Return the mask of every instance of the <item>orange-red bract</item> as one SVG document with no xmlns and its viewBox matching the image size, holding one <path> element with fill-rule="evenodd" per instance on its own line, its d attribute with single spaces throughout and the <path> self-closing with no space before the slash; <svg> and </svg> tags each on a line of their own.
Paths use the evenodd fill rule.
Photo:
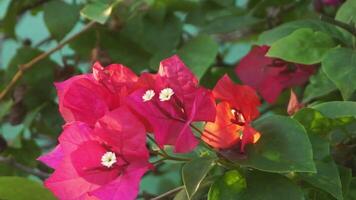
<svg viewBox="0 0 356 200">
<path fill-rule="evenodd" d="M 205 126 L 202 138 L 206 143 L 215 148 L 220 149 L 227 149 L 239 144 L 242 153 L 246 144 L 251 143 L 256 143 L 260 137 L 260 133 L 253 129 L 250 123 L 259 116 L 258 106 L 260 106 L 260 101 L 255 91 L 251 87 L 238 85 L 234 83 L 226 74 L 217 83 L 213 91 L 214 97 L 222 101 L 217 106 L 217 114 L 214 122 L 208 122 Z"/>
</svg>

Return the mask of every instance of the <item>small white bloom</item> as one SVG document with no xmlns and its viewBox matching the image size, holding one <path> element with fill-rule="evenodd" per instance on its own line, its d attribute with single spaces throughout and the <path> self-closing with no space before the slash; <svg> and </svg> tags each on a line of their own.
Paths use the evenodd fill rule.
<svg viewBox="0 0 356 200">
<path fill-rule="evenodd" d="M 143 96 L 142 97 L 142 98 L 144 102 L 149 101 L 155 96 L 155 92 L 152 90 L 147 90 Z"/>
<path fill-rule="evenodd" d="M 245 123 L 246 121 L 244 117 L 240 112 L 238 115 L 238 121 L 242 123 Z"/>
<path fill-rule="evenodd" d="M 232 116 L 233 114 L 235 117 L 236 110 L 235 109 L 231 109 Z"/>
<path fill-rule="evenodd" d="M 106 167 L 109 168 L 110 168 L 117 162 L 115 153 L 111 152 L 107 152 L 102 156 L 101 160 L 101 164 Z"/>
<path fill-rule="evenodd" d="M 174 95 L 174 91 L 170 88 L 164 88 L 166 89 L 162 89 L 159 96 L 160 101 L 165 101 L 170 100 L 171 96 Z"/>
</svg>

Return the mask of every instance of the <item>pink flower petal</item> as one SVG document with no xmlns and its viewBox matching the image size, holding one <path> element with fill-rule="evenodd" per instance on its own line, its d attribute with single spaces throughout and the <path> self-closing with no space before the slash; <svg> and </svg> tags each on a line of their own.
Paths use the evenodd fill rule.
<svg viewBox="0 0 356 200">
<path fill-rule="evenodd" d="M 63 158 L 63 154 L 62 150 L 61 145 L 57 145 L 52 151 L 47 154 L 41 156 L 36 160 L 38 160 L 50 167 L 54 169 L 56 169 L 58 165 L 59 165 Z"/>
</svg>

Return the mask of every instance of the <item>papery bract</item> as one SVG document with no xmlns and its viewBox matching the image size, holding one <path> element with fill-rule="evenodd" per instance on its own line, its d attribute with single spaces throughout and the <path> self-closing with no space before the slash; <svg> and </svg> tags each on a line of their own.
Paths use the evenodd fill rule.
<svg viewBox="0 0 356 200">
<path fill-rule="evenodd" d="M 105 200 L 128 199 L 126 200 L 135 199 L 139 190 L 139 184 L 142 176 L 151 166 L 148 161 L 149 155 L 146 145 L 145 129 L 139 120 L 125 107 L 121 107 L 108 113 L 97 121 L 94 128 L 82 122 L 73 122 L 65 126 L 64 130 L 59 139 L 60 146 L 63 154 L 62 159 L 49 179 L 45 180 L 45 186 L 49 188 L 55 195 L 61 199 L 101 199 Z M 108 153 L 116 156 L 108 159 L 106 164 L 104 155 Z M 46 163 L 51 165 L 51 161 Z"/>
<path fill-rule="evenodd" d="M 216 113 L 214 100 L 210 91 L 204 88 L 198 87 L 198 81 L 192 73 L 176 55 L 161 62 L 158 73 L 154 75 L 150 74 L 145 74 L 141 75 L 139 82 L 142 88 L 129 96 L 128 103 L 135 111 L 147 119 L 152 126 L 155 138 L 159 145 L 174 145 L 176 152 L 182 153 L 191 151 L 198 143 L 190 127 L 191 123 L 197 121 L 213 121 Z"/>
<path fill-rule="evenodd" d="M 105 68 L 98 63 L 93 64 L 93 74 L 79 75 L 60 83 L 56 83 L 56 85 L 59 101 L 59 109 L 66 122 L 81 121 L 93 126 L 99 118 L 105 115 L 107 112 L 116 108 L 122 104 L 122 99 L 135 89 L 135 84 L 138 78 L 131 70 L 124 66 L 119 64 L 112 64 Z"/>
<path fill-rule="evenodd" d="M 266 101 L 270 103 L 274 103 L 277 99 L 283 89 L 303 84 L 307 82 L 309 78 L 315 71 L 314 67 L 305 65 L 286 62 L 282 60 L 272 58 L 265 56 L 269 49 L 269 46 L 255 46 L 245 57 L 241 59 L 235 70 L 238 76 L 244 84 L 248 85 L 252 87 L 257 90 Z"/>
<path fill-rule="evenodd" d="M 298 98 L 294 91 L 292 89 L 291 91 L 290 98 L 288 103 L 287 112 L 290 115 L 292 115 L 297 112 L 302 108 L 304 107 L 304 104 L 299 102 Z"/>
<path fill-rule="evenodd" d="M 250 124 L 253 120 L 259 116 L 258 106 L 260 106 L 260 101 L 255 91 L 248 86 L 243 86 L 235 84 L 232 81 L 226 74 L 217 83 L 213 91 L 214 97 L 222 101 L 217 106 L 217 113 L 215 122 L 209 122 L 206 124 L 202 138 L 205 142 L 215 148 L 222 149 L 230 148 L 238 143 L 240 144 L 240 149 L 243 153 L 246 144 L 251 143 L 256 143 L 260 136 L 260 133 L 253 129 Z"/>
</svg>

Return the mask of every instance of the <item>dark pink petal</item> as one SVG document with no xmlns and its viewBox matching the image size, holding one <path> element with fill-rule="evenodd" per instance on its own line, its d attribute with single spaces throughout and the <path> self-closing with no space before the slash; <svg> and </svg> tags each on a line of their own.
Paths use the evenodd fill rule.
<svg viewBox="0 0 356 200">
<path fill-rule="evenodd" d="M 63 152 L 61 146 L 62 145 L 57 145 L 52 151 L 47 154 L 41 156 L 36 160 L 38 160 L 50 167 L 54 169 L 56 169 L 58 165 L 59 165 L 63 158 Z"/>
<path fill-rule="evenodd" d="M 223 101 L 227 101 L 231 106 L 233 108 L 239 110 L 243 114 L 246 121 L 251 121 L 259 116 L 258 106 L 260 106 L 260 101 L 255 91 L 251 87 L 247 86 L 243 86 L 235 84 L 227 75 L 224 75 L 218 82 L 215 87 L 213 91 L 214 97 Z"/>
<path fill-rule="evenodd" d="M 255 136 L 256 134 L 260 135 L 259 134 L 254 128 L 249 125 L 251 124 L 246 124 L 244 127 L 243 131 L 243 135 L 241 141 L 240 151 L 243 152 L 244 152 L 244 147 L 245 149 L 246 144 L 251 144 L 257 142 Z"/>
<path fill-rule="evenodd" d="M 90 194 L 94 195 L 100 199 L 107 200 L 135 200 L 139 191 L 139 189 L 140 181 L 144 173 L 147 171 L 147 167 L 142 167 L 144 168 L 138 168 L 128 169 L 128 171 L 114 181 L 104 186 L 97 189 L 92 192 L 90 192 Z"/>
<path fill-rule="evenodd" d="M 160 64 L 160 69 L 159 67 L 158 75 L 162 77 L 163 77 L 168 86 L 172 88 L 179 98 L 182 98 L 184 95 L 189 94 L 194 92 L 198 85 L 198 81 L 194 74 L 187 68 L 180 58 L 176 55 L 162 61 Z M 179 100 L 183 101 L 182 99 Z"/>
<path fill-rule="evenodd" d="M 155 138 L 159 145 L 175 145 L 177 141 L 181 134 L 184 134 L 183 138 L 190 138 L 185 144 L 180 145 L 179 150 L 175 149 L 176 152 L 187 152 L 192 150 L 192 146 L 197 144 L 196 140 L 193 136 L 189 126 L 192 121 L 187 118 L 181 118 L 186 117 L 183 112 L 177 109 L 172 103 L 159 101 L 156 97 L 150 101 L 144 102 L 142 99 L 142 97 L 145 92 L 144 90 L 139 90 L 129 96 L 128 100 L 128 104 L 140 114 L 146 118 L 151 125 L 154 131 Z M 192 137 L 186 136 L 190 134 L 192 135 Z M 192 115 L 190 118 L 194 118 Z M 174 101 L 173 97 L 171 100 Z"/>
<path fill-rule="evenodd" d="M 213 121 L 215 120 L 216 112 L 216 106 L 214 98 L 211 91 L 208 90 L 204 88 L 199 88 L 193 93 L 189 94 L 185 96 L 185 107 L 187 114 L 192 121 Z"/>
<path fill-rule="evenodd" d="M 309 76 L 313 74 L 315 70 L 313 66 L 310 66 L 293 63 L 285 62 L 285 61 L 268 57 L 265 56 L 269 49 L 269 46 L 255 46 L 239 63 L 236 67 L 235 71 L 240 79 L 243 83 L 252 87 L 257 90 L 266 101 L 270 103 L 274 103 L 277 99 L 283 89 L 296 86 L 301 85 L 305 83 L 309 80 Z"/>
<path fill-rule="evenodd" d="M 108 151 L 97 141 L 92 140 L 83 143 L 79 145 L 77 149 L 70 155 L 73 165 L 79 176 L 83 177 L 87 181 L 99 185 L 104 185 L 108 183 L 118 177 L 120 173 L 120 169 L 115 167 L 107 168 L 101 165 L 101 157 Z M 119 155 L 117 155 L 117 159 L 119 159 Z"/>
<path fill-rule="evenodd" d="M 81 121 L 92 125 L 109 110 L 114 100 L 112 94 L 105 88 L 101 85 L 97 83 L 91 76 L 82 76 L 78 77 L 75 77 L 60 83 L 56 84 L 59 100 L 59 109 L 66 122 Z"/>
<path fill-rule="evenodd" d="M 148 151 L 145 145 L 146 141 L 146 132 L 144 126 L 132 112 L 126 107 L 121 107 L 116 109 L 106 115 L 98 121 L 95 127 L 95 134 L 97 135 L 104 141 L 109 145 L 113 147 L 116 152 L 120 152 L 121 155 L 124 155 L 126 160 L 130 162 L 144 161 L 146 164 L 149 157 Z"/>
<path fill-rule="evenodd" d="M 56 197 L 60 199 L 71 200 L 84 200 L 93 199 L 88 195 L 88 191 L 91 191 L 96 189 L 101 186 L 90 182 L 89 182 L 79 175 L 73 165 L 70 157 L 66 157 L 61 163 L 55 171 L 43 184 L 52 191 Z"/>
<path fill-rule="evenodd" d="M 105 86 L 113 92 L 117 92 L 117 91 L 121 90 L 122 87 L 126 87 L 129 90 L 133 89 L 134 85 L 138 81 L 138 77 L 137 76 L 132 70 L 125 66 L 120 64 L 112 64 L 106 67 L 101 66 L 100 62 L 96 62 L 93 66 L 93 75 L 95 79 L 96 80 L 100 83 L 104 84 Z"/>
<path fill-rule="evenodd" d="M 282 69 L 277 67 L 268 67 L 273 63 L 273 59 L 265 56 L 269 49 L 269 46 L 254 46 L 251 50 L 246 56 L 241 59 L 235 70 L 238 76 L 243 83 L 248 85 L 254 88 L 254 89 L 258 89 L 265 78 L 269 76 L 277 76 Z"/>
<path fill-rule="evenodd" d="M 92 134 L 92 130 L 87 124 L 80 122 L 74 122 L 64 126 L 64 129 L 62 133 L 59 138 L 59 142 L 65 157 L 77 149 L 79 145 L 85 142 L 92 140 L 94 136 Z"/>
</svg>

